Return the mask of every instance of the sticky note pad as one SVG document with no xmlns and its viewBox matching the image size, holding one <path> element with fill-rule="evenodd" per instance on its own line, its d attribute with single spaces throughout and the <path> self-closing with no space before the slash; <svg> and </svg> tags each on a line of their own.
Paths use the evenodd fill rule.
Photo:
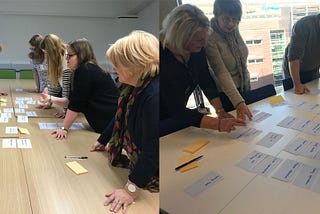
<svg viewBox="0 0 320 214">
<path fill-rule="evenodd" d="M 276 105 L 281 103 L 285 101 L 283 97 L 280 95 L 271 97 L 268 99 L 269 101 L 272 105 Z"/>
<path fill-rule="evenodd" d="M 30 133 L 26 128 L 18 127 L 18 129 L 21 134 L 25 134 L 30 135 Z"/>
<path fill-rule="evenodd" d="M 207 139 L 202 138 L 198 139 L 194 141 L 189 145 L 183 149 L 184 152 L 193 153 L 191 154 L 195 153 L 206 146 L 210 141 Z"/>
<path fill-rule="evenodd" d="M 198 161 L 195 161 L 185 166 L 178 170 L 181 172 L 185 172 L 195 168 L 199 167 L 199 165 Z M 177 165 L 181 165 L 195 158 L 195 156 L 191 154 L 189 154 L 184 156 L 183 156 L 178 159 L 177 164 Z"/>
<path fill-rule="evenodd" d="M 0 98 L 0 102 L 5 102 L 6 104 L 7 101 L 8 100 L 4 98 Z"/>
<path fill-rule="evenodd" d="M 86 169 L 76 161 L 71 161 L 73 162 L 67 162 L 66 164 L 74 173 L 78 175 L 86 173 L 88 173 L 88 170 Z"/>
</svg>

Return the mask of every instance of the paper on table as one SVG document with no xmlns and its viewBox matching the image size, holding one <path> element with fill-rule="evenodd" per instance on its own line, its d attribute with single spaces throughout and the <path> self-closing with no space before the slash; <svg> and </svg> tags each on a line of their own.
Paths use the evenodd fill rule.
<svg viewBox="0 0 320 214">
<path fill-rule="evenodd" d="M 30 133 L 26 128 L 18 127 L 18 129 L 21 134 L 25 134 L 30 135 Z"/>
<path fill-rule="evenodd" d="M 32 148 L 31 142 L 30 139 L 17 139 L 17 142 L 18 148 Z"/>
<path fill-rule="evenodd" d="M 301 166 L 302 164 L 298 162 L 293 160 L 287 159 L 273 175 L 272 177 L 278 179 L 282 181 L 289 182 L 290 182 L 293 180 L 294 176 L 297 171 Z"/>
<path fill-rule="evenodd" d="M 309 145 L 310 141 L 307 140 L 299 137 L 294 139 L 285 146 L 284 150 L 290 153 L 297 155 L 301 152 Z"/>
<path fill-rule="evenodd" d="M 184 152 L 192 153 L 193 154 L 199 151 L 205 147 L 210 141 L 209 140 L 204 138 L 199 138 L 201 139 L 198 139 L 194 141 L 183 149 Z"/>
<path fill-rule="evenodd" d="M 268 98 L 268 100 L 272 106 L 273 106 L 281 104 L 285 102 L 284 98 L 280 95 L 276 96 L 275 96 Z"/>
<path fill-rule="evenodd" d="M 274 132 L 270 132 L 262 138 L 257 144 L 258 145 L 264 146 L 268 148 L 269 148 L 279 141 L 284 135 L 275 133 Z"/>
<path fill-rule="evenodd" d="M 12 138 L 13 139 L 6 138 L 4 139 L 2 139 L 2 148 L 16 148 L 16 139 Z"/>
<path fill-rule="evenodd" d="M 192 197 L 194 197 L 196 196 L 210 187 L 219 181 L 220 181 L 224 178 L 222 176 L 212 171 L 208 173 L 205 176 L 200 179 L 196 181 L 185 189 L 184 191 Z"/>
<path fill-rule="evenodd" d="M 191 154 L 190 154 L 182 156 L 178 159 L 177 164 L 178 166 L 183 164 L 195 158 L 195 156 Z M 183 167 L 178 171 L 182 172 L 185 172 L 195 168 L 199 167 L 199 165 L 198 161 L 195 161 Z"/>
<path fill-rule="evenodd" d="M 308 165 L 303 165 L 301 169 L 297 175 L 293 182 L 294 185 L 304 188 L 310 189 L 311 186 L 315 179 L 315 178 L 319 171 L 319 169 L 315 167 Z"/>
<path fill-rule="evenodd" d="M 73 162 L 67 162 L 66 164 L 74 173 L 78 175 L 86 173 L 88 173 L 88 170 L 86 169 L 76 161 L 71 161 Z"/>
</svg>

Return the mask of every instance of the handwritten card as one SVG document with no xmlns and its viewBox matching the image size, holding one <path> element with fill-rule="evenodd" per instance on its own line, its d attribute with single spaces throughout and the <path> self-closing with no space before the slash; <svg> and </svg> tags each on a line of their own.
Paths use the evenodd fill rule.
<svg viewBox="0 0 320 214">
<path fill-rule="evenodd" d="M 12 139 L 4 138 L 6 139 L 2 139 L 2 148 L 16 148 L 16 139 Z"/>
<path fill-rule="evenodd" d="M 223 180 L 223 177 L 215 172 L 212 171 L 208 173 L 205 176 L 198 180 L 193 183 L 184 190 L 186 193 L 192 197 L 195 197 L 218 182 L 219 181 Z"/>
<path fill-rule="evenodd" d="M 6 127 L 5 129 L 5 133 L 8 134 L 18 134 L 18 129 L 15 125 L 15 127 Z"/>
<path fill-rule="evenodd" d="M 319 171 L 319 169 L 315 167 L 308 165 L 302 165 L 302 166 L 293 182 L 294 185 L 298 186 L 303 188 L 310 189 Z"/>
<path fill-rule="evenodd" d="M 275 133 L 274 132 L 270 132 L 262 138 L 257 144 L 258 145 L 264 146 L 268 148 L 272 147 L 272 146 L 280 140 L 284 135 Z"/>
<path fill-rule="evenodd" d="M 17 142 L 18 148 L 32 148 L 31 142 L 30 139 L 17 139 Z"/>
<path fill-rule="evenodd" d="M 17 122 L 20 123 L 28 123 L 28 116 L 24 115 L 18 115 L 17 118 Z"/>
<path fill-rule="evenodd" d="M 273 175 L 272 177 L 278 179 L 282 181 L 289 182 L 291 182 L 293 179 L 295 174 L 302 165 L 302 164 L 298 162 L 293 160 L 287 159 Z"/>
</svg>

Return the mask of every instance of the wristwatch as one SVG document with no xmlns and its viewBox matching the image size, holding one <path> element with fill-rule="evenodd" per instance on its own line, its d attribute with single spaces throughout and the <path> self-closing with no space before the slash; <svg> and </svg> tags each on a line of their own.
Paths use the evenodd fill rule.
<svg viewBox="0 0 320 214">
<path fill-rule="evenodd" d="M 60 129 L 65 131 L 68 132 L 68 129 L 62 126 L 61 128 L 60 126 Z"/>
<path fill-rule="evenodd" d="M 137 190 L 136 186 L 135 185 L 131 183 L 127 183 L 126 185 L 126 189 L 131 193 L 135 193 Z"/>
</svg>

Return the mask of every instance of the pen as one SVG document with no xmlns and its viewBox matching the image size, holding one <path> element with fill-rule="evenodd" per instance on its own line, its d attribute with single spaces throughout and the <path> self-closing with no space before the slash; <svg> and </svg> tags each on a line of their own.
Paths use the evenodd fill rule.
<svg viewBox="0 0 320 214">
<path fill-rule="evenodd" d="M 65 158 L 74 159 L 88 159 L 88 157 L 86 156 L 65 156 Z"/>
<path fill-rule="evenodd" d="M 174 169 L 177 171 L 185 166 L 186 166 L 191 163 L 195 161 L 199 160 L 204 156 L 202 155 L 201 155 L 197 157 L 193 159 L 192 159 L 189 161 L 180 165 Z"/>
</svg>

